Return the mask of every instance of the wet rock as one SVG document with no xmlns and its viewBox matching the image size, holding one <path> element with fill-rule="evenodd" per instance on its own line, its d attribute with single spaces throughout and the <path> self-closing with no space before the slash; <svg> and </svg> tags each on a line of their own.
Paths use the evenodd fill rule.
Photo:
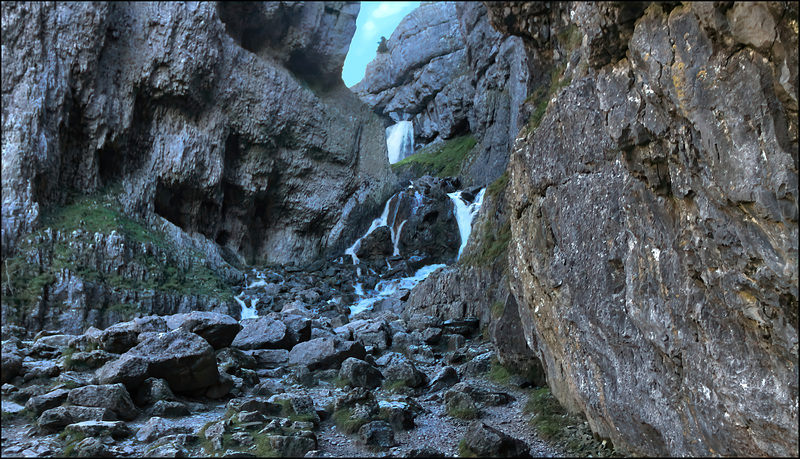
<svg viewBox="0 0 800 459">
<path fill-rule="evenodd" d="M 120 439 L 128 437 L 132 434 L 131 430 L 124 421 L 84 421 L 71 424 L 65 427 L 64 431 L 69 434 L 79 434 L 88 437 L 95 437 L 110 436 L 116 439 Z"/>
<path fill-rule="evenodd" d="M 166 317 L 166 324 L 169 329 L 173 329 L 181 327 L 202 337 L 216 350 L 230 346 L 242 327 L 237 320 L 227 315 L 212 312 L 198 311 L 193 311 L 189 313 L 171 315 Z"/>
<path fill-rule="evenodd" d="M 44 432 L 49 432 L 61 430 L 65 426 L 79 422 L 88 421 L 114 421 L 118 420 L 116 414 L 107 408 L 76 406 L 61 406 L 44 411 L 39 417 L 37 423 L 38 427 Z"/>
<path fill-rule="evenodd" d="M 67 400 L 69 404 L 80 406 L 106 408 L 115 413 L 120 419 L 127 420 L 135 419 L 139 415 L 139 411 L 133 403 L 128 392 L 122 383 L 107 385 L 93 385 L 77 388 L 70 391 Z"/>
<path fill-rule="evenodd" d="M 98 339 L 99 349 L 108 352 L 115 354 L 123 354 L 138 344 L 138 332 L 133 322 L 126 322 L 113 325 L 103 330 Z"/>
<path fill-rule="evenodd" d="M 292 348 L 289 354 L 289 364 L 305 364 L 311 371 L 332 367 L 339 367 L 343 361 L 350 357 L 362 359 L 367 355 L 363 345 L 357 342 L 351 341 L 344 341 L 337 337 L 332 338 L 319 338 L 298 344 Z"/>
<path fill-rule="evenodd" d="M 136 390 L 148 377 L 149 362 L 146 357 L 138 355 L 132 355 L 124 354 L 118 359 L 108 362 L 96 372 L 98 380 L 101 384 L 107 384 L 122 383 L 130 390 Z"/>
<path fill-rule="evenodd" d="M 362 360 L 354 358 L 348 358 L 342 364 L 338 374 L 339 378 L 348 381 L 351 386 L 356 387 L 365 387 L 370 389 L 374 389 L 380 387 L 383 377 L 380 371 L 373 366 Z"/>
<path fill-rule="evenodd" d="M 231 345 L 243 350 L 258 349 L 290 349 L 296 344 L 286 326 L 283 322 L 273 317 L 258 317 L 260 318 L 250 319 L 243 321 L 244 326 L 241 331 L 237 334 Z"/>
<path fill-rule="evenodd" d="M 101 439 L 89 437 L 90 438 L 83 438 L 72 445 L 73 450 L 76 457 L 113 457 L 108 447 L 103 443 Z"/>
<path fill-rule="evenodd" d="M 25 409 L 29 412 L 37 416 L 41 415 L 45 411 L 60 406 L 67 400 L 70 390 L 66 389 L 57 389 L 46 394 L 31 397 L 25 404 Z"/>
<path fill-rule="evenodd" d="M 144 442 L 148 443 L 165 436 L 179 434 L 187 434 L 191 433 L 188 427 L 176 425 L 172 422 L 160 417 L 152 417 L 137 431 L 136 438 L 140 442 Z"/>
<path fill-rule="evenodd" d="M 470 425 L 464 438 L 465 446 L 470 453 L 478 457 L 531 457 L 529 449 L 523 441 L 514 438 L 480 421 L 474 421 Z"/>
<path fill-rule="evenodd" d="M 367 423 L 360 428 L 358 434 L 360 439 L 365 445 L 383 448 L 389 448 L 397 445 L 394 435 L 394 432 L 389 422 L 378 420 Z"/>
</svg>

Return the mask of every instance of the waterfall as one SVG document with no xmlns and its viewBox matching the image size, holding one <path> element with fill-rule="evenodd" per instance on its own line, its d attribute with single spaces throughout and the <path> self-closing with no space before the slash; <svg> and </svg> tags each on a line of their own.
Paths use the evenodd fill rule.
<svg viewBox="0 0 800 459">
<path fill-rule="evenodd" d="M 461 240 L 461 244 L 458 252 L 457 259 L 459 259 L 468 241 L 471 231 L 472 221 L 482 204 L 485 188 L 480 190 L 471 204 L 467 204 L 461 197 L 462 191 L 458 191 L 448 194 L 454 204 L 455 214 L 459 229 Z"/>
<path fill-rule="evenodd" d="M 256 307 L 258 300 L 256 297 L 251 300 L 251 305 L 248 307 L 245 302 L 242 298 L 245 293 L 243 292 L 237 296 L 233 298 L 240 304 L 241 308 L 240 321 L 245 319 L 257 317 L 258 315 Z"/>
<path fill-rule="evenodd" d="M 414 138 L 413 129 L 413 125 L 411 121 L 400 121 L 396 124 L 386 128 L 386 135 L 389 163 L 392 164 L 396 163 L 408 156 L 414 153 L 413 144 Z"/>
</svg>

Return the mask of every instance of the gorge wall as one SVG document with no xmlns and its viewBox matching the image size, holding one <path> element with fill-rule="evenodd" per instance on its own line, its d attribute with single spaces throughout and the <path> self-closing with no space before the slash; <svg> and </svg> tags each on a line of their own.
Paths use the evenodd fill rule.
<svg viewBox="0 0 800 459">
<path fill-rule="evenodd" d="M 597 3 L 485 2 L 488 22 L 502 34 L 521 38 L 526 57 L 528 92 L 520 110 L 529 115 L 510 153 L 508 175 L 494 182 L 495 191 L 474 223 L 474 238 L 458 265 L 435 273 L 411 292 L 406 308 L 447 317 L 479 316 L 504 363 L 519 365 L 528 351 L 528 366 L 540 364 L 553 393 L 569 411 L 585 414 L 595 434 L 610 439 L 618 450 L 637 455 L 797 455 L 798 225 L 797 188 L 798 152 L 798 24 L 796 3 Z M 514 343 L 513 321 L 521 322 L 524 343 Z M 456 5 L 459 22 L 471 17 L 463 11 L 484 7 Z M 418 98 L 414 105 L 437 106 L 428 99 Z M 391 60 L 392 55 L 379 58 L 376 68 Z M 403 43 L 390 41 L 390 49 L 403 49 Z M 425 115 L 417 115 L 415 122 L 424 127 Z"/>
<path fill-rule="evenodd" d="M 388 165 L 382 122 L 344 86 L 340 73 L 353 34 L 359 5 L 355 2 L 150 4 L 144 3 L 25 3 L 3 2 L 3 161 L 2 250 L 4 262 L 3 319 L 13 316 L 43 316 L 56 295 L 70 304 L 89 303 L 89 309 L 131 300 L 142 306 L 137 294 L 88 293 L 106 277 L 116 276 L 129 283 L 154 279 L 142 265 L 175 265 L 184 274 L 194 265 L 205 277 L 238 282 L 243 277 L 230 263 L 307 263 L 343 251 L 363 230 L 368 217 L 378 212 L 396 184 Z M 57 227 L 47 221 L 50 214 L 66 218 L 62 209 L 75 210 L 75 224 Z M 103 231 L 86 212 L 116 209 Z M 81 195 L 111 195 L 111 200 L 84 210 Z M 196 301 L 176 298 L 182 309 L 197 307 Z M 164 235 L 165 241 L 139 236 L 154 231 Z M 27 235 L 51 228 L 52 232 L 31 238 Z M 144 307 L 151 312 L 178 312 Z M 76 314 L 86 317 L 86 307 Z"/>
<path fill-rule="evenodd" d="M 798 252 L 797 195 L 797 4 L 762 3 L 708 4 L 564 4 L 550 8 L 534 3 L 496 2 L 488 6 L 492 23 L 502 31 L 523 37 L 530 52 L 553 48 L 553 38 L 566 28 L 577 27 L 583 37 L 580 46 L 560 58 L 568 62 L 562 78 L 572 80 L 551 102 L 537 129 L 520 134 L 510 161 L 511 288 L 518 301 L 527 340 L 543 363 L 551 390 L 567 408 L 585 413 L 594 431 L 632 454 L 667 455 L 791 455 L 797 453 Z"/>
</svg>

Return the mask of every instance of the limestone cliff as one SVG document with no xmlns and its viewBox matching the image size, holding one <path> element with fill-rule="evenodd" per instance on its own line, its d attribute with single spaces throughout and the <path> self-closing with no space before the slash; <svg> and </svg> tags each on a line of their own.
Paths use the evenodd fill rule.
<svg viewBox="0 0 800 459">
<path fill-rule="evenodd" d="M 364 79 L 353 87 L 353 91 L 388 122 L 408 119 L 413 120 L 415 144 L 419 147 L 469 133 L 473 134 L 477 143 L 463 164 L 461 176 L 465 184 L 484 186 L 499 177 L 505 170 L 513 140 L 528 116 L 524 102 L 528 91 L 529 77 L 526 55 L 520 38 L 502 35 L 490 26 L 484 5 L 479 2 L 430 2 L 420 6 L 403 19 L 387 42 L 387 52 L 381 53 L 368 65 Z"/>
<path fill-rule="evenodd" d="M 113 199 L 105 206 L 120 205 L 115 225 L 123 218 L 164 235 L 172 246 L 196 255 L 196 263 L 179 254 L 157 256 L 184 265 L 198 263 L 233 281 L 242 277 L 224 260 L 301 264 L 344 250 L 364 229 L 362 214 L 376 212 L 390 193 L 395 181 L 388 167 L 383 127 L 379 119 L 345 87 L 339 74 L 353 34 L 359 6 L 354 2 L 186 3 L 2 3 L 3 69 L 2 77 L 3 157 L 2 254 L 7 260 L 31 232 L 49 227 L 45 217 L 79 201 L 81 195 L 112 191 Z M 118 270 L 133 257 L 150 257 L 152 251 L 140 248 L 138 239 L 119 229 L 115 251 L 101 253 L 98 244 L 85 244 L 86 255 L 103 275 L 135 275 Z M 48 291 L 67 281 L 43 279 L 44 289 L 30 295 L 46 303 Z M 45 259 L 35 276 L 49 272 L 52 247 L 36 256 Z M 71 234 L 54 235 L 71 246 L 83 243 Z M 17 293 L 27 286 L 10 286 L 5 293 Z M 87 228 L 95 220 L 83 217 L 77 220 Z M 13 276 L 5 266 L 3 282 Z M 124 258 L 115 263 L 115 253 Z"/>
<path fill-rule="evenodd" d="M 531 58 L 549 59 L 559 71 L 551 100 L 540 118 L 520 134 L 511 158 L 508 195 L 512 236 L 509 248 L 511 288 L 518 302 L 528 344 L 542 360 L 551 390 L 568 409 L 585 413 L 594 431 L 625 452 L 646 455 L 792 455 L 797 453 L 798 252 L 797 5 L 785 3 L 597 4 L 490 2 L 489 15 L 498 30 L 523 37 Z M 556 38 L 574 34 L 579 37 L 570 49 Z"/>
</svg>

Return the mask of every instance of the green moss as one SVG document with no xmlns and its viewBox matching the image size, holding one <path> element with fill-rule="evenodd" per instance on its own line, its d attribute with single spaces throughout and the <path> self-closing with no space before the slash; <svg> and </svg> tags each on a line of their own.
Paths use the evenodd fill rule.
<svg viewBox="0 0 800 459">
<path fill-rule="evenodd" d="M 501 317 L 504 311 L 505 305 L 506 304 L 502 301 L 495 301 L 490 307 L 490 313 L 492 317 L 492 318 L 497 319 Z"/>
<path fill-rule="evenodd" d="M 550 86 L 546 89 L 542 86 L 533 91 L 526 99 L 525 103 L 533 105 L 534 109 L 529 117 L 528 121 L 521 131 L 522 135 L 528 135 L 537 129 L 541 122 L 546 112 L 551 98 L 555 95 L 562 89 L 571 83 L 571 76 L 563 79 L 561 77 L 566 67 L 566 62 L 553 68 L 550 74 Z"/>
<path fill-rule="evenodd" d="M 466 439 L 462 438 L 459 443 L 458 448 L 458 456 L 466 458 L 473 458 L 477 456 L 467 445 Z"/>
<path fill-rule="evenodd" d="M 66 446 L 63 452 L 63 457 L 76 457 L 78 452 L 76 450 L 77 444 L 81 441 L 88 437 L 84 434 L 77 432 L 72 432 L 62 431 L 58 436 L 58 438 L 65 442 Z"/>
<path fill-rule="evenodd" d="M 506 188 L 508 184 L 509 178 L 508 171 L 505 171 L 501 176 L 490 184 L 487 188 L 486 192 L 490 197 L 495 198 L 499 196 Z"/>
<path fill-rule="evenodd" d="M 583 35 L 579 28 L 574 24 L 570 24 L 570 26 L 561 30 L 556 36 L 559 43 L 567 56 L 568 56 L 576 49 L 581 46 L 583 37 Z"/>
<path fill-rule="evenodd" d="M 483 234 L 476 247 L 460 260 L 461 263 L 472 266 L 487 266 L 502 261 L 507 256 L 507 248 L 511 238 L 510 221 L 506 220 L 496 232 L 490 222 L 486 221 L 483 228 Z"/>
<path fill-rule="evenodd" d="M 347 407 L 333 412 L 332 418 L 334 423 L 339 430 L 346 434 L 352 434 L 358 431 L 366 422 L 366 420 L 358 418 L 352 418 L 353 411 Z"/>
<path fill-rule="evenodd" d="M 405 171 L 410 171 L 417 177 L 427 174 L 440 177 L 458 176 L 462 168 L 462 164 L 476 145 L 477 141 L 471 133 L 463 136 L 453 138 L 437 144 L 427 146 L 418 152 L 392 165 L 392 170 L 398 174 Z"/>
<path fill-rule="evenodd" d="M 272 446 L 269 435 L 265 435 L 255 435 L 254 437 L 256 445 L 256 449 L 252 452 L 258 457 L 281 457 L 280 452 L 275 450 Z"/>
<path fill-rule="evenodd" d="M 21 323 L 23 318 L 29 316 L 43 297 L 47 297 L 50 287 L 56 280 L 57 276 L 63 269 L 88 282 L 105 285 L 112 290 L 125 290 L 139 292 L 160 291 L 214 297 L 228 302 L 233 296 L 231 290 L 218 275 L 204 265 L 202 253 L 197 252 L 181 253 L 167 241 L 164 234 L 147 228 L 124 214 L 113 193 L 121 192 L 120 188 L 110 187 L 107 194 L 72 196 L 65 206 L 43 208 L 41 215 L 42 229 L 21 240 L 13 256 L 8 257 L 0 267 L 2 284 L 3 304 L 9 306 L 11 323 Z M 108 236 L 115 233 L 121 236 L 126 247 L 135 247 L 132 258 L 125 261 L 130 272 L 144 272 L 144 279 L 137 279 L 123 273 L 102 271 L 91 251 L 76 250 L 76 245 L 85 247 L 94 243 L 96 233 Z M 130 304 L 124 312 L 129 316 L 137 312 Z M 142 245 L 150 246 L 152 250 L 139 250 Z"/>
</svg>

